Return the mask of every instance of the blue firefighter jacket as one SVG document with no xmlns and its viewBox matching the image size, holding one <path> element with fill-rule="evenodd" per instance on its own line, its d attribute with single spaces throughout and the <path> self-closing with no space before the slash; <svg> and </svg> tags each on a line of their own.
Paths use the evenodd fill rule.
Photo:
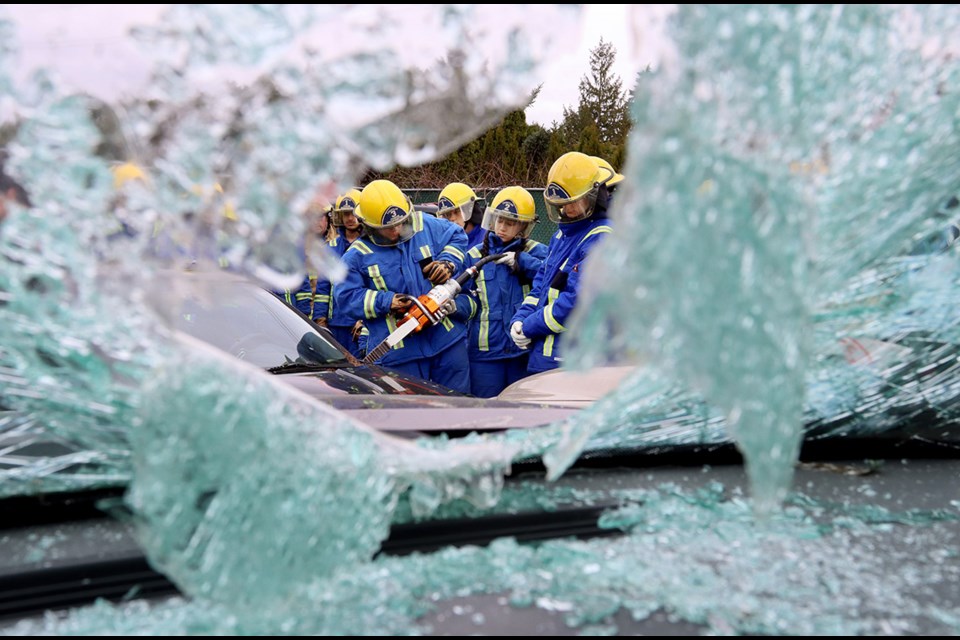
<svg viewBox="0 0 960 640">
<path fill-rule="evenodd" d="M 446 221 L 414 211 L 411 215 L 414 233 L 410 239 L 395 246 L 381 247 L 365 238 L 355 240 L 343 256 L 347 271 L 346 279 L 335 287 L 334 304 L 344 310 L 352 323 L 361 318 L 369 330 L 368 345 L 371 350 L 397 328 L 397 318 L 389 311 L 394 294 L 405 294 L 416 297 L 428 292 L 433 286 L 421 271 L 424 266 L 435 260 L 447 260 L 454 264 L 456 273 L 462 271 L 467 246 L 467 236 L 461 228 Z M 464 324 L 449 317 L 436 326 L 428 326 L 397 344 L 380 362 L 385 367 L 435 356 L 465 336 Z"/>
<path fill-rule="evenodd" d="M 472 247 L 477 244 L 481 243 L 485 234 L 487 230 L 480 226 L 481 225 L 476 225 L 468 234 L 468 247 Z"/>
<path fill-rule="evenodd" d="M 474 280 L 464 286 L 464 290 L 470 292 L 471 309 L 468 340 L 470 361 L 490 361 L 520 356 L 526 352 L 515 345 L 509 334 L 512 318 L 529 292 L 532 284 L 547 254 L 547 246 L 530 239 L 504 244 L 494 233 L 488 233 L 488 255 L 500 254 L 506 246 L 515 249 L 523 249 L 517 256 L 517 273 L 508 266 L 491 262 L 483 266 Z M 477 244 L 468 251 L 464 269 L 473 266 L 484 256 L 482 244 Z M 462 304 L 458 298 L 458 309 Z"/>
<path fill-rule="evenodd" d="M 352 327 L 356 320 L 349 317 L 345 310 L 335 304 L 332 290 L 336 288 L 329 280 L 318 281 L 314 298 L 314 318 L 327 318 L 329 327 Z M 333 251 L 342 259 L 352 243 L 348 241 L 340 231 L 328 244 Z"/>
<path fill-rule="evenodd" d="M 308 273 L 305 277 L 299 289 L 295 290 L 288 289 L 278 290 L 272 290 L 273 294 L 290 305 L 296 308 L 309 318 L 317 317 L 312 314 L 313 310 L 312 299 L 314 294 L 310 277 Z"/>
<path fill-rule="evenodd" d="M 560 349 L 561 336 L 566 329 L 565 324 L 575 306 L 584 260 L 593 247 L 611 231 L 605 208 L 599 207 L 592 217 L 577 222 L 561 224 L 548 246 L 548 254 L 535 279 L 531 291 L 511 321 L 522 321 L 524 333 L 531 341 L 528 371 L 537 372 L 557 368 L 563 358 Z"/>
</svg>

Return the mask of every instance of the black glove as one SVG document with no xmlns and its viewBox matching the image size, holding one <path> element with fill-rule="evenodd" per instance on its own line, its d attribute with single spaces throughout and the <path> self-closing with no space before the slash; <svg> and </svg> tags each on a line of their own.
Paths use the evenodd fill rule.
<svg viewBox="0 0 960 640">
<path fill-rule="evenodd" d="M 432 284 L 436 285 L 443 284 L 453 276 L 456 267 L 451 262 L 444 260 L 440 261 L 434 261 L 430 263 L 423 268 L 423 274 Z"/>
</svg>

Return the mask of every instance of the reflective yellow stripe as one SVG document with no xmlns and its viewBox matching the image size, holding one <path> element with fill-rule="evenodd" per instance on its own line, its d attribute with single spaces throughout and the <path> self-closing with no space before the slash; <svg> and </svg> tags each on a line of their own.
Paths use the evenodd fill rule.
<svg viewBox="0 0 960 640">
<path fill-rule="evenodd" d="M 293 301 L 290 290 L 285 290 L 284 293 L 284 300 L 289 304 L 293 304 Z"/>
<path fill-rule="evenodd" d="M 544 316 L 545 322 L 550 329 L 555 332 L 548 335 L 544 340 L 543 353 L 545 357 L 552 357 L 556 334 L 566 330 L 554 318 L 552 312 L 553 304 L 560 292 L 553 288 L 548 289 L 548 302 L 544 309 Z M 604 228 L 609 230 L 609 226 Z"/>
<path fill-rule="evenodd" d="M 544 320 L 549 329 L 555 333 L 561 333 L 565 331 L 565 329 L 554 317 L 552 312 L 553 304 L 549 304 L 544 309 Z"/>
<path fill-rule="evenodd" d="M 375 303 L 377 293 L 375 291 L 367 289 L 365 293 L 364 302 L 364 311 L 365 315 L 368 319 L 372 319 L 376 318 Z"/>
<path fill-rule="evenodd" d="M 296 297 L 297 300 L 308 300 L 312 298 L 312 294 L 309 292 L 297 292 Z"/>
<path fill-rule="evenodd" d="M 468 254 L 476 258 L 482 258 L 482 254 L 480 249 L 479 246 L 475 246 L 469 250 Z"/>
<path fill-rule="evenodd" d="M 450 331 L 454 329 L 454 326 L 452 322 L 449 318 L 444 318 L 441 322 L 441 324 L 445 327 L 447 331 Z"/>
<path fill-rule="evenodd" d="M 565 331 L 565 329 L 554 317 L 552 312 L 554 303 L 560 293 L 557 289 L 551 288 L 548 293 L 548 302 L 544 309 L 544 319 L 546 324 L 551 331 L 555 333 L 561 333 Z"/>
<path fill-rule="evenodd" d="M 315 295 L 313 298 L 314 302 L 324 302 L 329 303 L 330 299 L 330 295 Z"/>
<path fill-rule="evenodd" d="M 413 226 L 414 232 L 419 232 L 423 229 L 423 225 L 422 212 L 416 211 L 412 214 L 413 220 Z"/>
<path fill-rule="evenodd" d="M 392 314 L 388 314 L 386 318 L 388 329 L 388 335 L 393 333 L 397 328 L 397 324 L 395 319 Z M 394 345 L 393 349 L 400 349 L 404 347 L 404 343 L 402 340 L 395 345 Z"/>
<path fill-rule="evenodd" d="M 487 285 L 484 272 L 481 271 L 477 278 L 477 285 L 480 295 L 480 301 L 481 307 L 478 344 L 479 351 L 489 351 L 489 301 L 487 291 Z"/>
<path fill-rule="evenodd" d="M 521 304 L 530 304 L 535 306 L 538 305 L 539 299 L 535 297 L 527 295 L 524 299 Z"/>
<path fill-rule="evenodd" d="M 612 232 L 612 228 L 606 225 L 602 225 L 595 228 L 588 233 L 578 244 L 581 244 L 587 239 L 594 235 L 602 233 L 608 233 Z"/>
<path fill-rule="evenodd" d="M 526 251 L 530 251 L 539 245 L 540 245 L 540 243 L 534 240 L 530 239 L 528 239 L 525 244 L 525 249 Z"/>
<path fill-rule="evenodd" d="M 529 294 L 530 289 L 530 285 L 526 284 L 522 285 L 522 292 L 525 297 Z"/>
<path fill-rule="evenodd" d="M 368 275 L 373 281 L 376 287 L 380 291 L 387 291 L 387 288 L 385 282 L 382 277 L 379 269 L 379 265 L 370 265 L 368 268 Z"/>
<path fill-rule="evenodd" d="M 467 299 L 470 304 L 471 310 L 469 315 L 469 319 L 471 319 L 476 315 L 477 309 L 477 305 L 475 301 L 474 301 L 472 297 L 468 297 Z"/>
<path fill-rule="evenodd" d="M 372 249 L 358 239 L 353 242 L 353 243 L 347 251 L 356 250 L 363 254 L 367 255 L 372 254 Z"/>
<path fill-rule="evenodd" d="M 226 257 L 222 256 L 219 259 L 219 265 L 221 268 L 225 268 L 229 266 L 229 261 Z"/>
<path fill-rule="evenodd" d="M 430 247 L 428 246 L 421 246 L 420 249 L 423 258 L 431 258 L 432 256 L 432 252 Z"/>
<path fill-rule="evenodd" d="M 465 257 L 463 253 L 457 248 L 451 245 L 446 245 L 441 252 L 446 252 L 450 253 L 458 258 L 462 262 Z"/>
</svg>

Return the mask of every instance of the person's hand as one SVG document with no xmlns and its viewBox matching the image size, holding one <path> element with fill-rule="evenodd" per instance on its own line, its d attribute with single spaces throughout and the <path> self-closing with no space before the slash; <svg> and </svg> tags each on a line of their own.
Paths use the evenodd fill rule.
<svg viewBox="0 0 960 640">
<path fill-rule="evenodd" d="M 423 268 L 423 274 L 432 284 L 436 285 L 443 284 L 453 276 L 456 267 L 450 262 L 445 260 L 440 261 L 434 261 L 430 263 Z"/>
<path fill-rule="evenodd" d="M 327 327 L 328 325 L 328 321 L 326 317 L 321 317 L 319 318 L 314 318 L 314 322 L 318 325 L 323 327 Z"/>
<path fill-rule="evenodd" d="M 413 300 L 409 295 L 403 294 L 395 294 L 391 302 L 390 310 L 393 312 L 401 312 L 406 310 L 413 304 Z"/>
<path fill-rule="evenodd" d="M 525 336 L 522 329 L 522 321 L 516 321 L 511 325 L 510 334 L 511 338 L 518 347 L 522 349 L 527 349 L 531 343 L 531 339 Z"/>
<path fill-rule="evenodd" d="M 516 257 L 516 252 L 510 251 L 512 252 L 507 252 L 504 256 L 495 260 L 495 263 L 505 265 L 511 269 L 515 271 L 517 262 Z"/>
<path fill-rule="evenodd" d="M 351 338 L 354 342 L 358 342 L 361 335 L 362 330 L 364 326 L 362 320 L 357 320 L 351 330 Z"/>
</svg>

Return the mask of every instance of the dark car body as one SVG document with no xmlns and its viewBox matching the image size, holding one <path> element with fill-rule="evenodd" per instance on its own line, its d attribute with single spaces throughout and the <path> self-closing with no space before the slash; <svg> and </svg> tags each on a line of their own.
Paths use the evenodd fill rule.
<svg viewBox="0 0 960 640">
<path fill-rule="evenodd" d="M 175 328 L 271 373 L 298 390 L 338 409 L 380 431 L 414 435 L 425 433 L 458 435 L 548 424 L 571 415 L 574 410 L 564 407 L 481 399 L 464 395 L 437 384 L 390 369 L 360 362 L 335 340 L 331 332 L 311 321 L 294 308 L 251 281 L 223 274 L 206 275 L 181 274 L 183 295 L 179 311 L 171 316 Z M 215 304 L 208 296 L 211 289 L 218 291 Z"/>
</svg>

